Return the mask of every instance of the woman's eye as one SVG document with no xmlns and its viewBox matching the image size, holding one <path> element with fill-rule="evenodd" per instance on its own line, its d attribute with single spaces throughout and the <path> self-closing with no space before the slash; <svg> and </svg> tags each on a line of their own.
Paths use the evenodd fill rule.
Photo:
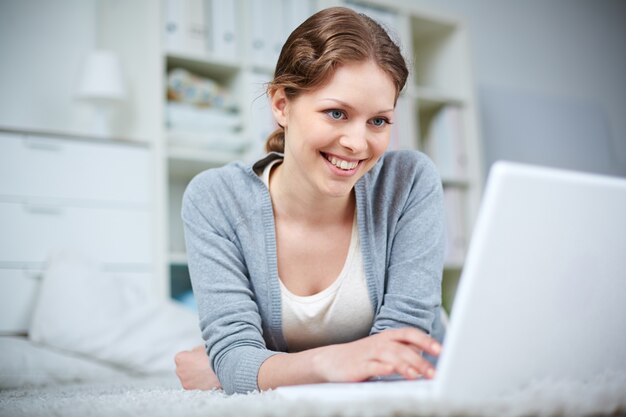
<svg viewBox="0 0 626 417">
<path fill-rule="evenodd" d="M 331 110 L 327 111 L 327 113 L 332 119 L 336 120 L 340 120 L 344 118 L 344 114 L 343 111 L 339 110 Z"/>
<path fill-rule="evenodd" d="M 380 117 L 376 117 L 375 119 L 374 117 L 371 121 L 372 124 L 377 127 L 381 127 L 388 123 L 389 123 L 387 119 Z"/>
</svg>

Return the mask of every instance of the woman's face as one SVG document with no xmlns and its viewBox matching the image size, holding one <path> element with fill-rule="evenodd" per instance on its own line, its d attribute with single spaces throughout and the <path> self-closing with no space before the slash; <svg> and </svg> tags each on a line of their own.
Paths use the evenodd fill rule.
<svg viewBox="0 0 626 417">
<path fill-rule="evenodd" d="M 285 155 L 283 168 L 292 180 L 299 181 L 301 186 L 308 187 L 312 192 L 327 196 L 338 197 L 349 195 L 356 182 L 377 162 L 389 143 L 396 91 L 392 78 L 374 63 L 369 62 L 347 64 L 338 68 L 328 83 L 316 90 L 304 93 L 292 100 L 286 99 L 283 92 L 279 90 L 272 96 L 272 107 L 278 123 L 285 127 Z"/>
</svg>

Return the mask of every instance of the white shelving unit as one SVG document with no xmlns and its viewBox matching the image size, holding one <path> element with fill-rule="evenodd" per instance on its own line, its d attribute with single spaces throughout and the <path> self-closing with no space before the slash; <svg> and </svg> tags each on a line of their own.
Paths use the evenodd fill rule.
<svg viewBox="0 0 626 417">
<path fill-rule="evenodd" d="M 131 65 L 131 82 L 138 93 L 147 93 L 131 104 L 141 136 L 154 139 L 155 169 L 155 193 L 162 203 L 158 213 L 158 225 L 163 294 L 169 294 L 170 266 L 184 267 L 186 261 L 182 227 L 179 215 L 182 194 L 189 180 L 202 170 L 220 166 L 236 159 L 250 160 L 262 153 L 262 143 L 272 129 L 271 116 L 264 93 L 264 83 L 271 79 L 279 47 L 292 29 L 314 11 L 334 5 L 353 7 L 383 21 L 398 38 L 411 67 L 411 77 L 399 100 L 391 147 L 419 149 L 431 154 L 439 168 L 462 161 L 461 173 L 441 173 L 447 201 L 453 201 L 456 206 L 448 215 L 456 227 L 451 240 L 458 245 L 446 263 L 446 287 L 452 287 L 462 268 L 464 252 L 477 212 L 482 190 L 481 155 L 477 113 L 471 74 L 467 27 L 461 19 L 418 8 L 405 2 L 389 0 L 357 1 L 303 0 L 295 2 L 286 0 L 233 0 L 228 3 L 226 14 L 217 26 L 222 33 L 203 34 L 211 42 L 202 50 L 197 38 L 187 45 L 178 38 L 173 41 L 166 37 L 166 28 L 171 29 L 185 14 L 194 13 L 195 32 L 209 31 L 198 16 L 198 7 L 206 8 L 202 13 L 212 22 L 216 22 L 212 7 L 219 2 L 191 0 L 163 0 L 158 3 L 146 0 L 131 2 L 101 2 L 102 45 L 119 51 L 123 60 Z M 249 143 L 246 152 L 238 154 L 200 146 L 182 146 L 169 143 L 165 112 L 167 72 L 174 68 L 181 68 L 216 81 L 228 90 L 236 102 L 236 113 L 241 119 L 241 129 L 233 133 L 237 139 Z M 434 154 L 433 150 L 442 149 L 441 137 L 451 142 L 446 145 L 460 155 Z M 452 139 L 441 134 L 450 118 L 455 119 Z M 230 43 L 215 47 L 221 35 Z M 192 12 L 183 10 L 193 2 Z M 172 24 L 171 13 L 178 16 Z M 174 13 L 173 8 L 185 5 Z"/>
</svg>

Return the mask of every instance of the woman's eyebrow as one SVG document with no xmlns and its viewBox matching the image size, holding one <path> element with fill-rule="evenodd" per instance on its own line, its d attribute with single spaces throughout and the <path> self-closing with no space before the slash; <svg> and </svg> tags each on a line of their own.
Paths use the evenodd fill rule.
<svg viewBox="0 0 626 417">
<path fill-rule="evenodd" d="M 342 100 L 334 98 L 324 98 L 320 100 L 323 101 L 332 101 L 350 110 L 355 110 L 354 106 L 353 106 L 346 102 Z M 395 108 L 390 108 L 392 109 L 376 111 L 376 114 L 383 113 L 393 112 Z"/>
</svg>

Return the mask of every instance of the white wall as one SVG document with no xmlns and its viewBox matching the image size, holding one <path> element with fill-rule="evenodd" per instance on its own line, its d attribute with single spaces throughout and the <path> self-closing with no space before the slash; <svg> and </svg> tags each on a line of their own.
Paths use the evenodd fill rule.
<svg viewBox="0 0 626 417">
<path fill-rule="evenodd" d="M 470 32 L 474 65 L 474 75 L 479 101 L 487 167 L 496 159 L 502 158 L 626 176 L 626 55 L 623 42 L 626 37 L 626 3 L 622 0 L 471 0 L 396 0 L 400 3 L 419 4 L 460 16 L 467 22 Z M 97 44 L 97 0 L 68 0 L 51 2 L 44 0 L 0 0 L 0 92 L 0 126 L 69 131 L 80 131 L 85 124 L 86 110 L 75 102 L 72 95 L 83 55 Z"/>
<path fill-rule="evenodd" d="M 82 60 L 87 52 L 93 49 L 96 42 L 96 0 L 66 0 L 62 1 L 34 0 L 0 0 L 0 56 L 2 61 L 0 72 L 0 126 L 7 127 L 39 129 L 59 131 L 78 131 L 84 122 L 85 112 L 74 100 L 73 95 Z"/>
<path fill-rule="evenodd" d="M 619 0 L 586 1 L 582 0 L 397 0 L 404 3 L 417 4 L 454 14 L 464 19 L 469 26 L 474 64 L 474 75 L 480 106 L 486 166 L 501 158 L 594 172 L 626 176 L 626 11 L 626 2 Z"/>
</svg>

